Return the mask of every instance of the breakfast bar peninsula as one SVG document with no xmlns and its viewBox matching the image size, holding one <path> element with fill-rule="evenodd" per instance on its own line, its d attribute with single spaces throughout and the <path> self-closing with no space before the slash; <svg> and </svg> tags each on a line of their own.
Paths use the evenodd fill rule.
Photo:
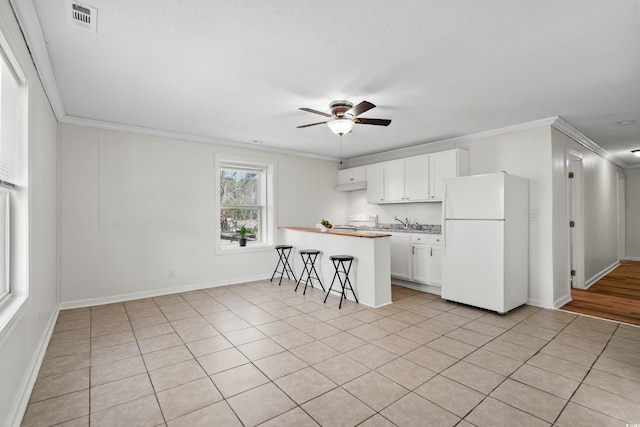
<svg viewBox="0 0 640 427">
<path fill-rule="evenodd" d="M 372 307 L 380 307 L 391 303 L 390 240 L 390 234 L 370 232 L 338 230 L 329 230 L 324 232 L 316 228 L 290 227 L 279 227 L 280 243 L 291 245 L 295 248 L 289 260 L 292 264 L 297 278 L 302 270 L 302 260 L 299 254 L 299 250 L 308 249 L 317 249 L 321 252 L 316 261 L 316 267 L 325 289 L 328 289 L 335 272 L 333 265 L 328 258 L 333 255 L 352 255 L 354 259 L 350 274 L 350 280 L 360 303 Z M 353 300 L 350 292 L 347 299 Z"/>
</svg>

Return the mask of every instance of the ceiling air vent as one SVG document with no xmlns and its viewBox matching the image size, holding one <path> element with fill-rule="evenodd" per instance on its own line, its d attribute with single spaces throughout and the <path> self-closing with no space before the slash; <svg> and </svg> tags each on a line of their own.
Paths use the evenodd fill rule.
<svg viewBox="0 0 640 427">
<path fill-rule="evenodd" d="M 66 5 L 67 9 L 66 13 L 67 17 L 67 22 L 74 26 L 94 32 L 97 32 L 97 9 L 71 0 L 66 0 Z"/>
</svg>

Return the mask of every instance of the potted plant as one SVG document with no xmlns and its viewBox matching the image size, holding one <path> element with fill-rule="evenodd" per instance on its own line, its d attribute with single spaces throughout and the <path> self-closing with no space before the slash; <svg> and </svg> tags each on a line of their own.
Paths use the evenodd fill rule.
<svg viewBox="0 0 640 427">
<path fill-rule="evenodd" d="M 240 234 L 239 235 L 239 246 L 243 247 L 246 246 L 247 240 L 247 235 L 252 230 L 248 228 L 243 225 L 240 229 L 236 230 L 236 233 Z"/>
</svg>

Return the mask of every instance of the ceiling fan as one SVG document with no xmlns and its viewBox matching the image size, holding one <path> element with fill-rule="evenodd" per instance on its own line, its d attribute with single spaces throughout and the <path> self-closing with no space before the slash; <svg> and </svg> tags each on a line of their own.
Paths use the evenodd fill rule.
<svg viewBox="0 0 640 427">
<path fill-rule="evenodd" d="M 329 103 L 331 114 L 308 108 L 299 108 L 301 110 L 321 115 L 330 118 L 330 120 L 298 126 L 296 128 L 304 128 L 321 124 L 327 124 L 330 129 L 336 134 L 341 135 L 351 132 L 355 124 L 361 124 L 387 126 L 391 123 L 391 120 L 385 119 L 361 118 L 357 116 L 375 107 L 375 105 L 367 101 L 363 101 L 355 106 L 349 101 L 340 100 Z"/>
</svg>

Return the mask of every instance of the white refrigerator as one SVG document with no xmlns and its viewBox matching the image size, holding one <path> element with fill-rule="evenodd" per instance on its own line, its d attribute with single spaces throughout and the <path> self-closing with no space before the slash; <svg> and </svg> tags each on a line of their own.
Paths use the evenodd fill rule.
<svg viewBox="0 0 640 427">
<path fill-rule="evenodd" d="M 502 173 L 446 178 L 443 203 L 444 229 L 443 237 L 444 243 L 443 271 L 441 295 L 444 299 L 503 313 L 526 303 L 528 299 L 528 179 Z"/>
</svg>

